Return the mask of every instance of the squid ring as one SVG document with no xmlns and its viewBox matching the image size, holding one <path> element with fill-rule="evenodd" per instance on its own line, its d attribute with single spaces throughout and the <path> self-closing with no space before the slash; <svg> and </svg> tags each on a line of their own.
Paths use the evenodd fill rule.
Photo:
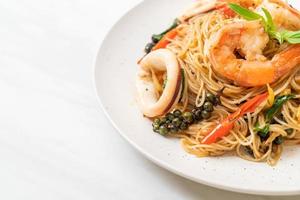
<svg viewBox="0 0 300 200">
<path fill-rule="evenodd" d="M 140 63 L 140 68 L 137 77 L 136 81 L 136 85 L 138 93 L 138 101 L 141 109 L 144 115 L 148 117 L 155 117 L 160 116 L 166 113 L 172 109 L 179 101 L 182 88 L 182 78 L 181 69 L 175 54 L 171 51 L 167 49 L 158 49 L 160 50 L 153 51 L 143 58 Z M 166 72 L 167 76 L 167 80 L 164 88 L 159 98 L 151 75 L 151 70 L 161 72 Z"/>
</svg>

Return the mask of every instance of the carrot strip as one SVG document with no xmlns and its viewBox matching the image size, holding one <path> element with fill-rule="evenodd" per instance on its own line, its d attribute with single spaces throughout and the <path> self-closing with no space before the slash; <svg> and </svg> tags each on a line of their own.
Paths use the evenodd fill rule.
<svg viewBox="0 0 300 200">
<path fill-rule="evenodd" d="M 234 113 L 230 115 L 218 125 L 203 139 L 201 143 L 203 144 L 207 144 L 208 145 L 214 143 L 219 139 L 223 137 L 228 135 L 233 128 L 234 127 L 234 123 L 241 117 L 247 113 L 250 113 L 255 112 L 256 108 L 264 101 L 268 98 L 268 93 L 264 93 L 255 97 L 244 104 Z"/>
<path fill-rule="evenodd" d="M 174 29 L 173 29 L 164 35 L 164 36 L 152 49 L 152 51 L 159 49 L 165 48 L 170 42 L 170 40 L 174 39 L 178 34 L 178 32 L 176 28 Z"/>
<path fill-rule="evenodd" d="M 259 95 L 250 100 L 241 106 L 241 115 L 243 115 L 250 112 L 250 113 L 255 112 L 256 108 L 265 100 L 267 99 L 268 95 L 268 93 L 264 93 L 264 94 Z"/>
</svg>

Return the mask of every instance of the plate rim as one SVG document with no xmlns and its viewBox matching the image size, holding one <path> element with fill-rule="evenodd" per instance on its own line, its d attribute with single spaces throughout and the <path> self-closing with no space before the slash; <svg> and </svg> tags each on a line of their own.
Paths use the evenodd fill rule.
<svg viewBox="0 0 300 200">
<path fill-rule="evenodd" d="M 243 189 L 226 185 L 223 185 L 215 182 L 193 177 L 183 173 L 178 169 L 170 165 L 165 161 L 157 158 L 151 155 L 151 153 L 147 152 L 141 147 L 136 143 L 129 138 L 117 125 L 110 115 L 108 110 L 106 109 L 97 86 L 97 82 L 96 78 L 97 72 L 97 64 L 105 43 L 109 36 L 122 21 L 125 17 L 129 15 L 132 11 L 143 5 L 147 0 L 143 0 L 134 6 L 128 10 L 119 18 L 114 23 L 106 33 L 101 42 L 99 46 L 93 61 L 92 79 L 94 91 L 98 102 L 100 105 L 101 109 L 104 113 L 106 117 L 112 125 L 117 132 L 121 135 L 123 139 L 129 143 L 134 149 L 146 158 L 158 166 L 181 177 L 185 178 L 194 182 L 225 191 L 235 192 L 238 193 L 254 195 L 273 196 L 292 196 L 300 194 L 300 188 L 297 190 L 268 190 L 260 189 L 262 190 L 252 189 Z"/>
</svg>

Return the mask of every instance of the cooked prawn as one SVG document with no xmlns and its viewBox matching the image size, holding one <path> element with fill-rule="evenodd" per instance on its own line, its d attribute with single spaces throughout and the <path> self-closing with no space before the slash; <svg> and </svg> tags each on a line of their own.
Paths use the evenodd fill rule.
<svg viewBox="0 0 300 200">
<path fill-rule="evenodd" d="M 292 45 L 282 52 L 277 54 L 269 61 L 262 53 L 269 40 L 269 36 L 264 30 L 263 26 L 260 21 L 239 21 L 226 25 L 216 33 L 216 35 L 211 38 L 209 49 L 209 59 L 213 66 L 215 71 L 239 85 L 253 87 L 272 83 L 295 67 L 300 63 L 300 45 Z M 238 58 L 237 54 L 241 55 L 245 59 Z"/>
<path fill-rule="evenodd" d="M 175 54 L 167 49 L 160 49 L 151 52 L 145 57 L 141 60 L 139 72 L 137 78 L 136 84 L 138 91 L 138 100 L 142 111 L 145 116 L 149 117 L 153 117 L 160 116 L 166 113 L 173 108 L 173 106 L 177 104 L 180 97 L 182 86 L 181 82 L 182 80 L 181 69 L 178 62 Z M 153 78 L 153 72 L 160 72 L 158 73 L 166 72 L 167 80 L 164 88 L 161 95 L 157 95 L 157 86 L 155 78 Z"/>
</svg>

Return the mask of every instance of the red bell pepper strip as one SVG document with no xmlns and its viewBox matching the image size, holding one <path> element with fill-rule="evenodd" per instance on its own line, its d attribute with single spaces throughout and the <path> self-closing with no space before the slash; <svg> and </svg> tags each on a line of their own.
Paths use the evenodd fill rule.
<svg viewBox="0 0 300 200">
<path fill-rule="evenodd" d="M 170 40 L 175 38 L 178 34 L 178 32 L 176 28 L 173 29 L 166 33 L 162 39 L 153 47 L 151 51 L 153 51 L 159 49 L 165 48 L 170 42 Z M 142 57 L 142 58 L 138 60 L 137 64 L 141 64 L 140 63 L 147 54 Z"/>
<path fill-rule="evenodd" d="M 241 116 L 245 114 L 251 112 L 249 113 L 255 112 L 256 108 L 264 101 L 266 100 L 269 94 L 268 93 L 264 93 L 264 94 L 259 95 L 253 98 L 241 106 L 241 114 L 242 112 Z"/>
<path fill-rule="evenodd" d="M 176 28 L 174 29 L 173 29 L 164 35 L 164 36 L 152 49 L 152 51 L 159 49 L 165 48 L 170 42 L 170 40 L 175 38 L 178 34 L 178 32 Z"/>
<path fill-rule="evenodd" d="M 244 104 L 234 113 L 230 115 L 212 130 L 211 133 L 206 136 L 201 142 L 202 144 L 206 144 L 208 145 L 214 143 L 219 139 L 223 137 L 228 135 L 233 128 L 234 127 L 234 123 L 241 117 L 247 113 L 250 113 L 255 112 L 256 108 L 264 101 L 268 98 L 268 93 L 264 93 L 264 94 L 259 95 L 248 101 Z"/>
</svg>

